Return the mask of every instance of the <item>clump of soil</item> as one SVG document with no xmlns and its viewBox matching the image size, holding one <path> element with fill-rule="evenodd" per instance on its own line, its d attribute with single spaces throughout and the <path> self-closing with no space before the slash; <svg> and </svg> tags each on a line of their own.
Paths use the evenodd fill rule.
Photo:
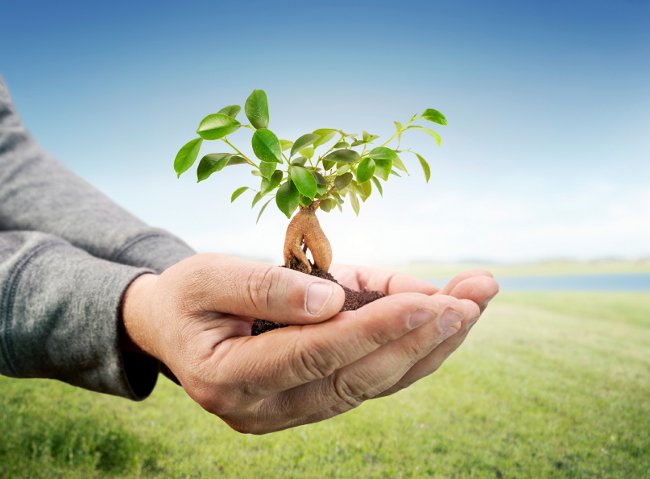
<svg viewBox="0 0 650 479">
<path fill-rule="evenodd" d="M 341 311 L 347 311 L 359 309 L 367 304 L 372 302 L 385 296 L 384 294 L 378 291 L 364 289 L 360 291 L 353 290 L 342 285 L 341 286 L 345 293 L 345 300 Z M 271 330 L 288 326 L 289 325 L 263 320 L 254 320 L 251 330 L 251 335 L 255 336 Z M 312 264 L 310 275 L 329 280 L 341 285 L 340 284 L 329 272 L 321 270 Z M 292 269 L 302 270 L 303 269 L 292 261 L 291 263 Z"/>
</svg>

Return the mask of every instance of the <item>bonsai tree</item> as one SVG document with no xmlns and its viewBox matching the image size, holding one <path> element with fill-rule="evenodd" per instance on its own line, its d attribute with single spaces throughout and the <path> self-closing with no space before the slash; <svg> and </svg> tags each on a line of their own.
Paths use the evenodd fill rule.
<svg viewBox="0 0 650 479">
<path fill-rule="evenodd" d="M 347 200 L 357 216 L 361 206 L 371 195 L 374 189 L 382 196 L 383 190 L 382 182 L 409 172 L 402 156 L 409 154 L 418 160 L 427 182 L 430 178 L 430 166 L 423 156 L 412 150 L 401 146 L 403 136 L 409 131 L 418 131 L 428 134 L 440 145 L 441 139 L 437 132 L 420 123 L 432 122 L 441 125 L 448 124 L 443 114 L 431 107 L 403 122 L 394 121 L 395 133 L 379 145 L 379 137 L 364 131 L 360 135 L 333 128 L 321 128 L 305 134 L 294 140 L 280 139 L 269 127 L 269 110 L 266 92 L 255 89 L 246 100 L 244 110 L 249 123 L 241 123 L 237 118 L 241 110 L 240 105 L 230 105 L 203 118 L 196 131 L 199 138 L 192 139 L 181 148 L 173 162 L 178 178 L 193 166 L 197 159 L 203 142 L 216 140 L 228 147 L 229 151 L 205 154 L 196 169 L 198 183 L 227 167 L 244 164 L 257 179 L 257 186 L 241 186 L 232 192 L 231 203 L 249 191 L 253 193 L 251 208 L 266 199 L 259 209 L 257 221 L 272 201 L 289 220 L 284 243 L 284 265 L 289 268 L 334 280 L 328 272 L 332 261 L 332 249 L 316 215 L 317 210 L 329 212 L 336 208 L 341 210 Z M 242 128 L 252 130 L 251 145 L 255 158 L 248 156 L 230 141 L 228 136 Z M 372 293 L 361 305 L 380 296 Z M 307 257 L 307 250 L 311 253 L 312 261 Z"/>
</svg>

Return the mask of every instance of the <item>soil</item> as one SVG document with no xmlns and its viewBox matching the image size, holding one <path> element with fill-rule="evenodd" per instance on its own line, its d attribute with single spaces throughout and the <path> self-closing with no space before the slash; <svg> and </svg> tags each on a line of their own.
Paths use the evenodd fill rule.
<svg viewBox="0 0 650 479">
<path fill-rule="evenodd" d="M 345 293 L 345 300 L 341 311 L 346 311 L 355 310 L 385 296 L 384 294 L 378 291 L 364 289 L 360 291 L 354 290 L 341 285 Z M 276 329 L 288 326 L 289 325 L 263 320 L 254 320 L 251 330 L 251 335 L 254 336 Z M 332 281 L 340 285 L 336 279 L 328 272 L 318 269 L 312 265 L 311 275 Z M 291 264 L 292 269 L 302 269 Z"/>
</svg>

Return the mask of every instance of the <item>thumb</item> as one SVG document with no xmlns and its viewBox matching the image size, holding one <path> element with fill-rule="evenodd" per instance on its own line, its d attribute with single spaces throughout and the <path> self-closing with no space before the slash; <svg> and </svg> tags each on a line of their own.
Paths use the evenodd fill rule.
<svg viewBox="0 0 650 479">
<path fill-rule="evenodd" d="M 232 257 L 211 254 L 202 260 L 200 287 L 203 291 L 202 303 L 205 309 L 289 324 L 305 324 L 321 322 L 337 314 L 343 306 L 345 295 L 342 287 L 333 282 L 285 268 Z M 206 268 L 205 260 L 211 267 Z"/>
</svg>

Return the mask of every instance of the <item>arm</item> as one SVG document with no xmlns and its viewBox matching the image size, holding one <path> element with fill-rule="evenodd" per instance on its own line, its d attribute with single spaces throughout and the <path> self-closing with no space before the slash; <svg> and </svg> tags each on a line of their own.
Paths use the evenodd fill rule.
<svg viewBox="0 0 650 479">
<path fill-rule="evenodd" d="M 144 399 L 154 387 L 158 372 L 158 361 L 122 346 L 119 331 L 121 326 L 120 307 L 124 292 L 133 280 L 149 270 L 113 263 L 96 258 L 56 237 L 38 232 L 0 232 L 0 374 L 16 377 L 35 377 L 56 379 L 89 389 L 135 399 Z"/>
<path fill-rule="evenodd" d="M 39 231 L 57 236 L 99 258 L 128 265 L 150 268 L 156 271 L 161 271 L 194 253 L 190 247 L 168 232 L 150 227 L 115 204 L 108 198 L 54 160 L 36 143 L 23 126 L 10 99 L 6 86 L 0 75 L 0 230 L 26 230 Z M 51 211 L 56 207 L 56 215 Z"/>
</svg>

